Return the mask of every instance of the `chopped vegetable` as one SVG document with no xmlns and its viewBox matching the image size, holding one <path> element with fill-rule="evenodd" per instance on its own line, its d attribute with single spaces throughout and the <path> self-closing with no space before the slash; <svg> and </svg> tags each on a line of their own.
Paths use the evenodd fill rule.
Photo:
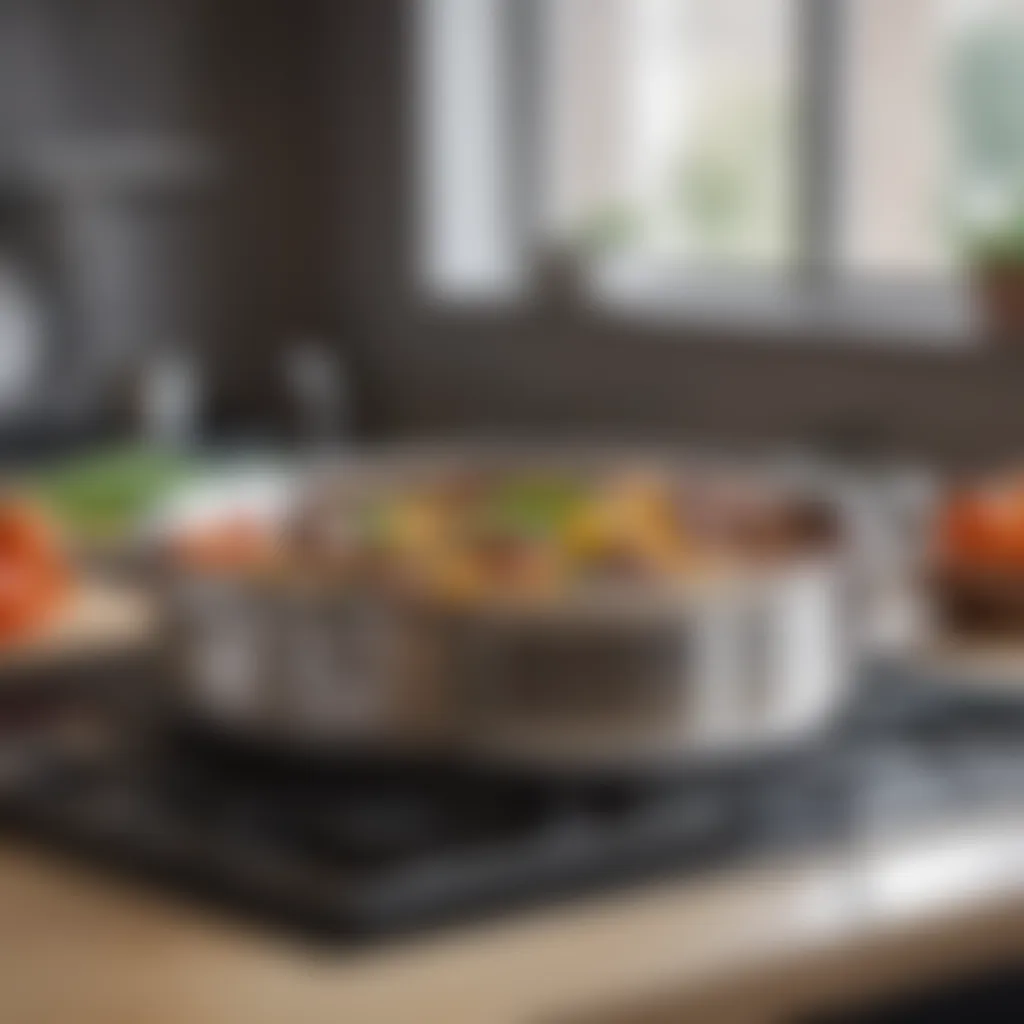
<svg viewBox="0 0 1024 1024">
<path fill-rule="evenodd" d="M 61 550 L 56 531 L 42 510 L 21 499 L 0 499 L 0 645 L 22 639 L 48 623 L 63 605 L 70 591 L 70 572 Z"/>
<path fill-rule="evenodd" d="M 132 530 L 153 507 L 191 476 L 193 468 L 185 457 L 169 451 L 138 447 L 122 447 L 102 451 L 71 459 L 36 473 L 25 482 L 29 491 L 48 509 L 75 540 L 86 542 L 119 539 Z"/>
</svg>

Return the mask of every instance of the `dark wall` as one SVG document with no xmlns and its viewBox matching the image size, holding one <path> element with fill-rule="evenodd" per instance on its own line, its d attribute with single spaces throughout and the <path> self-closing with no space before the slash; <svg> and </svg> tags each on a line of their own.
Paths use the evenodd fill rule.
<svg viewBox="0 0 1024 1024">
<path fill-rule="evenodd" d="M 34 239 L 32 267 L 40 297 L 51 316 L 49 336 L 54 379 L 44 398 L 59 390 L 87 417 L 100 416 L 118 375 L 144 345 L 201 337 L 209 331 L 207 209 L 209 181 L 199 168 L 211 150 L 204 105 L 209 86 L 200 0 L 0 0 L 0 187 L 5 203 L 19 209 L 19 223 Z M 5 236 L 0 242 L 18 253 L 24 239 Z"/>
<path fill-rule="evenodd" d="M 958 460 L 1020 450 L 1024 442 L 1024 358 L 989 352 L 929 352 L 848 340 L 838 347 L 821 338 L 730 339 L 684 325 L 661 329 L 537 309 L 499 317 L 427 314 L 410 288 L 412 157 L 409 0 L 348 0 L 331 5 L 330 54 L 323 56 L 333 82 L 326 87 L 335 104 L 328 117 L 335 172 L 333 287 L 337 330 L 350 347 L 362 378 L 371 429 L 386 435 L 469 433 L 588 433 L 596 436 L 746 442 L 807 439 L 838 431 L 870 434 L 886 446 Z"/>
<path fill-rule="evenodd" d="M 222 150 L 225 172 L 218 205 L 221 244 L 220 347 L 219 371 L 231 416 L 260 421 L 272 420 L 281 412 L 280 348 L 291 336 L 323 330 L 330 227 L 325 211 L 329 207 L 332 168 L 326 159 L 325 106 L 327 91 L 321 84 L 325 71 L 324 6 L 317 0 L 207 0 L 213 134 Z"/>
<path fill-rule="evenodd" d="M 310 57 L 320 45 L 322 5 L 311 0 L 0 0 L 0 190 L 25 209 L 49 255 L 41 283 L 46 301 L 57 312 L 51 333 L 57 370 L 91 417 L 105 418 L 141 355 L 154 345 L 184 343 L 198 348 L 209 366 L 214 409 L 220 419 L 270 419 L 276 402 L 275 352 L 284 336 L 315 324 L 323 288 L 322 197 L 327 166 L 322 156 L 321 67 Z"/>
</svg>

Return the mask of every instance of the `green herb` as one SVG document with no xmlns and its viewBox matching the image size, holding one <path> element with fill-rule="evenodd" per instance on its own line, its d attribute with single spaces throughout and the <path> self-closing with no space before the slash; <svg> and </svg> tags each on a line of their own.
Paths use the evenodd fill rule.
<svg viewBox="0 0 1024 1024">
<path fill-rule="evenodd" d="M 29 490 L 48 507 L 66 529 L 82 540 L 112 539 L 130 530 L 163 499 L 190 477 L 193 469 L 184 457 L 173 453 L 149 448 L 129 447 L 103 450 L 63 462 L 32 474 L 25 482 Z"/>
</svg>

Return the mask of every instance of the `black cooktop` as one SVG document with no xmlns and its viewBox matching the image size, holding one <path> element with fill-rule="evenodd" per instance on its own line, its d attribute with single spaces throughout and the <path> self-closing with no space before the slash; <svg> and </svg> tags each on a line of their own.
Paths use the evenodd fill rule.
<svg viewBox="0 0 1024 1024">
<path fill-rule="evenodd" d="M 781 848 L 840 842 L 871 829 L 904 828 L 946 815 L 1024 801 L 1024 701 L 878 677 L 860 687 L 858 700 L 832 732 L 813 745 L 770 760 L 627 779 L 552 779 L 517 777 L 433 762 L 377 763 L 364 757 L 304 763 L 183 733 L 141 743 L 95 709 L 76 704 L 0 711 L 0 825 L 170 887 L 314 936 L 361 941 L 664 874 L 694 874 Z"/>
</svg>

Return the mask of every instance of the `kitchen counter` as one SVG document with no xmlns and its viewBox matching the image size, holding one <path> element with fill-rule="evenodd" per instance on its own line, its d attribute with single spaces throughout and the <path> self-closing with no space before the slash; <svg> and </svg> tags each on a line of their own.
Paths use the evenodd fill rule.
<svg viewBox="0 0 1024 1024">
<path fill-rule="evenodd" d="M 1024 950 L 1024 819 L 1001 818 L 937 828 L 907 838 L 870 842 L 645 887 L 537 910 L 360 951 L 309 948 L 147 888 L 137 887 L 38 849 L 5 840 L 0 851 L 0 1021 L 90 1024 L 293 1024 L 400 1022 L 459 1024 L 512 1024 L 561 1020 L 575 1024 L 635 1024 L 665 1020 L 768 1021 L 918 980 L 932 981 Z"/>
</svg>

